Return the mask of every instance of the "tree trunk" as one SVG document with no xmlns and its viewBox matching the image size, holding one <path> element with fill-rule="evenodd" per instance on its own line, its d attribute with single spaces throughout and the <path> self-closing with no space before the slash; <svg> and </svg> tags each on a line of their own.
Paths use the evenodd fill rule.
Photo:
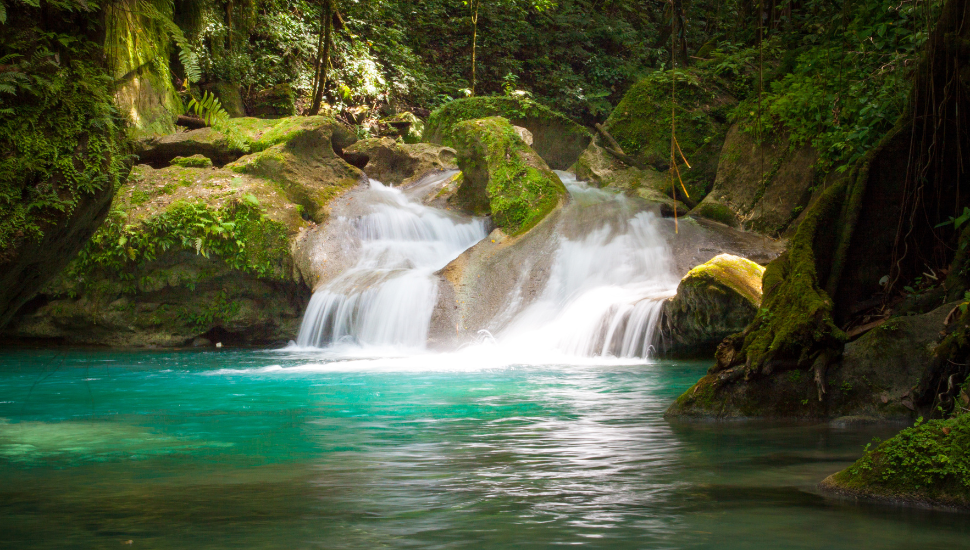
<svg viewBox="0 0 970 550">
<path fill-rule="evenodd" d="M 322 39 L 318 38 L 318 51 L 313 101 L 308 114 L 312 116 L 318 115 L 321 108 L 324 91 L 326 86 L 331 54 L 333 38 L 332 36 L 334 15 L 335 11 L 334 0 L 324 0 L 321 18 L 321 27 L 320 32 Z"/>
<path fill-rule="evenodd" d="M 471 96 L 475 96 L 476 80 L 476 57 L 477 35 L 477 26 L 479 11 L 480 0 L 472 0 L 473 4 L 473 13 L 472 18 L 473 30 L 471 60 Z"/>
</svg>

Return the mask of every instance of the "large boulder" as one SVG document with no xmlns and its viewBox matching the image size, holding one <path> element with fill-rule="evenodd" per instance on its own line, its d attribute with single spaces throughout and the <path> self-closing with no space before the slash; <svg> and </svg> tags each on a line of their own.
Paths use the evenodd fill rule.
<svg viewBox="0 0 970 550">
<path fill-rule="evenodd" d="M 597 135 L 572 168 L 579 178 L 594 182 L 601 186 L 614 185 L 615 173 L 631 168 L 647 171 L 666 172 L 670 167 L 671 143 L 671 72 L 658 71 L 640 80 L 629 89 L 602 126 L 616 141 L 627 156 L 633 159 L 635 166 L 626 165 L 605 150 L 611 146 L 601 135 Z M 727 127 L 726 120 L 727 112 L 735 103 L 734 98 L 720 90 L 711 76 L 702 71 L 691 68 L 677 70 L 676 95 L 676 128 L 679 147 L 692 167 L 687 170 L 677 152 L 677 160 L 683 181 L 690 196 L 698 201 L 711 189 L 717 168 L 718 155 Z M 669 182 L 669 176 L 665 175 L 662 179 Z"/>
<path fill-rule="evenodd" d="M 128 183 L 119 190 L 110 217 L 75 261 L 22 310 L 6 331 L 7 337 L 55 339 L 70 343 L 121 346 L 176 346 L 211 343 L 254 344 L 283 343 L 295 336 L 311 291 L 294 261 L 294 243 L 303 232 L 327 218 L 328 202 L 356 184 L 363 174 L 334 154 L 328 142 L 327 124 L 299 132 L 290 139 L 224 167 L 197 167 L 185 162 L 158 169 L 145 165 L 136 166 Z"/>
<path fill-rule="evenodd" d="M 662 322 L 663 347 L 668 353 L 680 355 L 710 355 L 725 337 L 743 330 L 756 315 L 761 302 L 763 267 L 747 259 L 729 254 L 720 254 L 709 261 L 690 270 L 678 285 L 677 294 L 664 304 Z"/>
<path fill-rule="evenodd" d="M 713 189 L 693 211 L 694 215 L 770 235 L 779 235 L 792 226 L 808 205 L 818 184 L 816 168 L 817 152 L 810 146 L 791 149 L 787 136 L 776 136 L 758 143 L 755 137 L 745 132 L 736 124 L 729 129 L 722 148 Z"/>
<path fill-rule="evenodd" d="M 284 144 L 308 131 L 320 130 L 326 133 L 333 152 L 339 154 L 357 140 L 351 129 L 329 117 L 316 116 L 312 117 L 293 117 L 278 119 L 264 119 L 249 117 L 234 118 L 220 123 L 218 128 L 209 127 L 161 136 L 154 136 L 137 140 L 136 151 L 139 163 L 152 165 L 158 168 L 168 166 L 175 157 L 205 156 L 218 166 L 222 166 L 235 160 L 248 153 L 263 151 L 277 145 Z"/>
<path fill-rule="evenodd" d="M 371 178 L 388 185 L 408 185 L 432 171 L 452 170 L 457 168 L 457 157 L 454 149 L 425 143 L 403 143 L 392 138 L 386 137 L 361 140 L 345 150 L 344 154 L 362 157 L 365 173 Z"/>
<path fill-rule="evenodd" d="M 494 223 L 508 235 L 516 235 L 527 231 L 568 199 L 568 194 L 560 179 L 533 149 L 526 145 L 509 121 L 499 116 L 462 122 L 454 126 L 452 139 L 457 151 L 457 161 L 463 175 L 454 199 L 459 206 L 477 215 L 491 215 Z"/>
<path fill-rule="evenodd" d="M 861 417 L 897 420 L 908 420 L 915 417 L 913 391 L 933 359 L 933 351 L 945 326 L 944 322 L 956 304 L 948 304 L 924 314 L 891 317 L 846 345 L 841 361 L 816 374 L 811 365 L 804 366 L 777 364 L 780 375 L 745 379 L 743 365 L 719 372 L 715 366 L 692 388 L 683 394 L 667 411 L 667 416 L 718 418 L 756 417 L 771 418 L 816 418 Z M 717 354 L 730 353 L 729 347 L 721 346 Z"/>
<path fill-rule="evenodd" d="M 280 117 L 289 117 L 296 114 L 296 95 L 295 91 L 289 83 L 281 83 L 272 87 L 259 91 L 252 97 L 250 107 L 247 112 L 252 116 L 267 118 Z"/>
<path fill-rule="evenodd" d="M 451 101 L 433 112 L 428 119 L 423 136 L 424 141 L 455 147 L 453 133 L 455 125 L 464 121 L 496 116 L 504 117 L 514 125 L 526 128 L 534 138 L 532 146 L 542 159 L 553 169 L 564 170 L 571 166 L 587 147 L 592 137 L 588 130 L 561 114 L 531 100 L 508 97 L 472 97 Z"/>
</svg>

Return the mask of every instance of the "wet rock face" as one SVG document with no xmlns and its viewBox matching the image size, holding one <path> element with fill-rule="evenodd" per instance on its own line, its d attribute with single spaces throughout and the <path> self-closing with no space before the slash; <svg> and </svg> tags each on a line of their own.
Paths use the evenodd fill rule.
<svg viewBox="0 0 970 550">
<path fill-rule="evenodd" d="M 765 268 L 747 259 L 727 254 L 721 254 L 689 271 L 679 284 L 676 296 L 667 301 L 664 306 L 661 331 L 663 339 L 662 348 L 669 353 L 679 355 L 702 355 L 709 356 L 725 337 L 743 330 L 755 316 L 761 301 L 761 278 Z"/>
<path fill-rule="evenodd" d="M 533 149 L 526 144 L 507 120 L 499 116 L 458 123 L 453 130 L 453 141 L 456 146 L 458 163 L 463 175 L 455 197 L 458 205 L 476 215 L 492 215 L 494 223 L 506 233 L 513 236 L 529 230 L 568 198 L 567 191 L 559 178 Z"/>
<path fill-rule="evenodd" d="M 814 188 L 817 184 L 814 165 L 818 155 L 809 145 L 791 151 L 787 137 L 771 139 L 759 145 L 753 137 L 743 133 L 736 124 L 727 133 L 717 167 L 717 173 L 712 190 L 691 214 L 734 226 L 739 226 L 768 235 L 778 235 L 795 226 L 795 222 L 811 201 Z"/>
<path fill-rule="evenodd" d="M 453 148 L 423 143 L 408 144 L 400 142 L 392 138 L 385 137 L 362 140 L 344 150 L 344 154 L 364 157 L 364 171 L 370 178 L 375 179 L 387 185 L 406 185 L 415 182 L 432 171 L 452 170 L 457 168 L 457 155 Z"/>
<path fill-rule="evenodd" d="M 357 184 L 364 175 L 337 155 L 332 144 L 338 134 L 331 122 L 323 118 L 308 126 L 302 121 L 271 121 L 288 125 L 283 129 L 258 123 L 268 130 L 251 139 L 253 144 L 266 137 L 278 142 L 223 167 L 212 167 L 208 157 L 189 156 L 159 170 L 147 165 L 136 166 L 128 182 L 117 191 L 111 215 L 79 257 L 22 310 L 3 334 L 8 338 L 57 339 L 66 343 L 120 346 L 183 346 L 202 339 L 229 344 L 281 344 L 295 337 L 311 291 L 295 261 L 296 240 L 309 229 L 329 218 L 329 202 Z"/>
</svg>

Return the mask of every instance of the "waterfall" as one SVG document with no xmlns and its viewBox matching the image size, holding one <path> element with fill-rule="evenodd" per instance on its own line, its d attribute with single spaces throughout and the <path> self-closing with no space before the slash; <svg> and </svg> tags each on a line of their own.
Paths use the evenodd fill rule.
<svg viewBox="0 0 970 550">
<path fill-rule="evenodd" d="M 651 354 L 663 301 L 674 294 L 677 283 L 662 219 L 618 193 L 591 188 L 568 173 L 558 172 L 572 198 L 560 215 L 548 248 L 554 253 L 543 288 L 537 297 L 524 301 L 518 289 L 532 275 L 528 266 L 524 266 L 517 290 L 506 298 L 506 311 L 492 320 L 494 336 L 488 345 L 502 349 L 512 356 L 545 353 L 567 356 L 645 358 Z M 354 201 L 363 214 L 343 221 L 360 244 L 356 264 L 314 292 L 298 336 L 297 345 L 323 347 L 347 343 L 369 348 L 424 349 L 439 289 L 435 273 L 485 236 L 485 220 L 464 217 L 422 205 L 415 199 L 428 191 L 418 186 L 408 194 L 372 181 L 369 189 Z"/>
<path fill-rule="evenodd" d="M 515 347 L 544 347 L 577 356 L 649 357 L 652 349 L 663 302 L 675 293 L 678 278 L 674 274 L 671 253 L 657 217 L 653 212 L 636 210 L 623 195 L 589 187 L 564 171 L 560 176 L 574 200 L 563 214 L 563 232 L 545 289 L 536 301 L 524 308 L 496 337 L 500 342 Z"/>
<path fill-rule="evenodd" d="M 485 220 L 463 217 L 425 206 L 410 199 L 402 191 L 371 180 L 368 191 L 356 198 L 365 205 L 366 213 L 350 221 L 353 234 L 346 236 L 360 241 L 359 256 L 355 265 L 312 294 L 297 339 L 297 345 L 321 347 L 337 343 L 423 349 L 437 293 L 437 283 L 433 274 L 486 235 Z"/>
</svg>

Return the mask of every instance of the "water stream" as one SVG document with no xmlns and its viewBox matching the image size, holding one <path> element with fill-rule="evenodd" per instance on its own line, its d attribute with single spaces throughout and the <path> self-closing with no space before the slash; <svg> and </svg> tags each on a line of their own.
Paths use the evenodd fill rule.
<svg viewBox="0 0 970 550">
<path fill-rule="evenodd" d="M 634 209 L 622 194 L 591 188 L 566 172 L 559 172 L 572 198 L 559 217 L 554 257 L 547 284 L 537 299 L 526 304 L 513 292 L 505 307 L 508 317 L 490 341 L 504 347 L 510 357 L 517 350 L 531 354 L 540 352 L 578 357 L 608 357 L 647 358 L 653 349 L 662 301 L 673 294 L 678 279 L 673 275 L 671 254 L 655 213 Z M 415 196 L 372 180 L 368 191 L 354 198 L 365 213 L 345 223 L 362 246 L 354 266 L 313 293 L 295 345 L 348 351 L 348 344 L 360 350 L 395 349 L 398 353 L 421 350 L 425 345 L 439 285 L 435 273 L 486 235 L 485 220 L 468 218 L 422 205 Z"/>
</svg>

